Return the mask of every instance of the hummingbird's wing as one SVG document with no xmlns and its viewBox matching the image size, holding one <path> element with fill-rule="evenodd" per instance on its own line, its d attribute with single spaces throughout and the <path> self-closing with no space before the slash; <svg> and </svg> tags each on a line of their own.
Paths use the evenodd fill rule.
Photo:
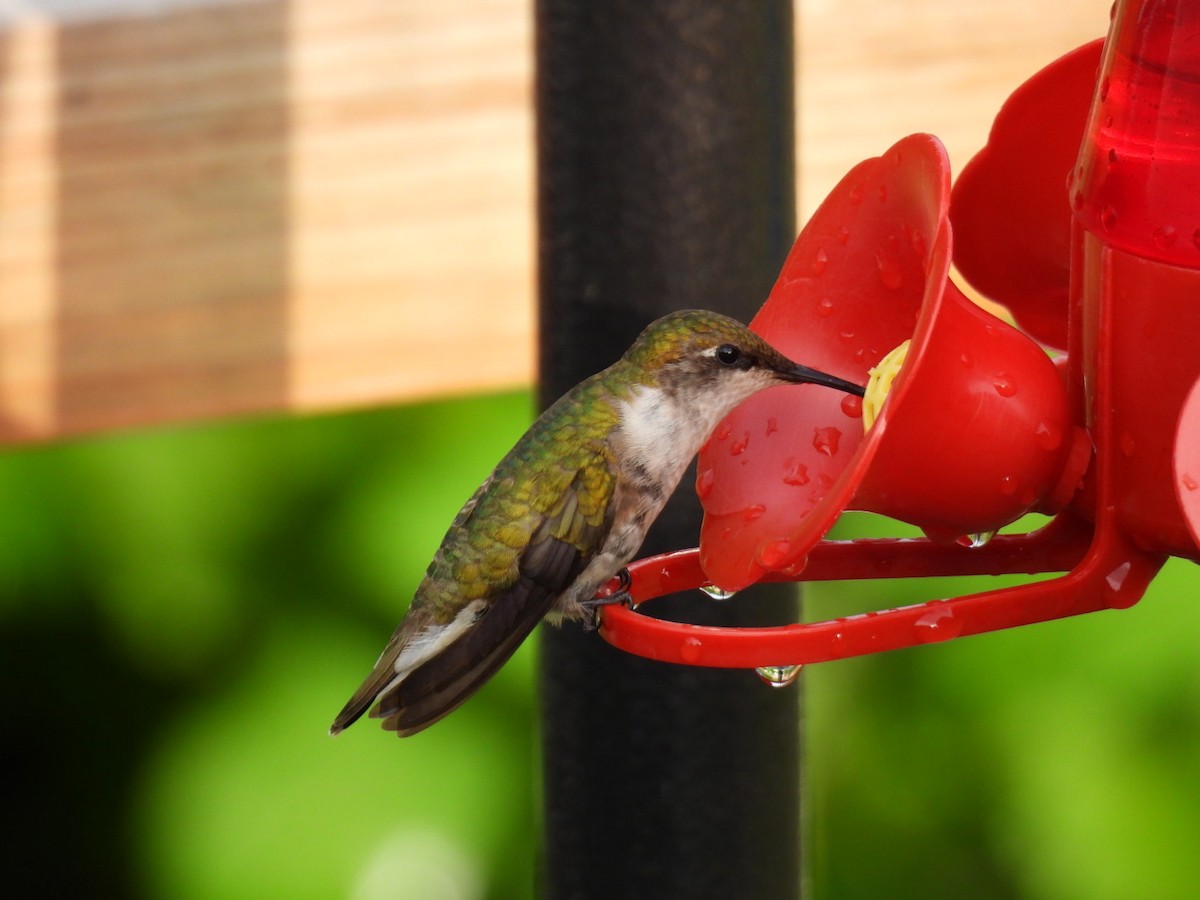
<svg viewBox="0 0 1200 900">
<path fill-rule="evenodd" d="M 501 478 L 483 488 L 462 510 L 419 591 L 412 608 L 366 681 L 337 718 L 330 732 L 337 733 L 353 722 L 377 699 L 372 717 L 383 719 L 383 727 L 404 737 L 426 728 L 460 705 L 501 667 L 586 566 L 611 526 L 615 479 L 605 458 L 565 460 L 531 480 Z M 493 588 L 464 604 L 463 593 L 471 593 L 464 568 L 490 565 L 502 568 L 499 578 L 488 579 Z M 512 539 L 511 525 L 521 517 L 505 506 L 519 505 L 534 524 L 527 541 Z M 437 622 L 436 609 L 452 605 L 457 611 L 452 620 Z M 424 654 L 408 650 L 419 642 L 430 649 Z M 513 482 L 523 484 L 520 495 L 514 494 Z"/>
</svg>

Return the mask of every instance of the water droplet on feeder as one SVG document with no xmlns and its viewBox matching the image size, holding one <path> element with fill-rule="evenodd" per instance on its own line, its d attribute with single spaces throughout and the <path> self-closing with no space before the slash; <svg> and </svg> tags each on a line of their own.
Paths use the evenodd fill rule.
<svg viewBox="0 0 1200 900">
<path fill-rule="evenodd" d="M 914 230 L 910 236 L 910 244 L 914 252 L 920 260 L 925 260 L 928 253 L 928 249 L 927 244 L 923 235 L 920 231 Z"/>
<path fill-rule="evenodd" d="M 1000 373 L 995 378 L 993 383 L 996 391 L 1001 397 L 1010 398 L 1014 396 L 1017 392 L 1017 388 L 1015 382 L 1005 373 Z"/>
<path fill-rule="evenodd" d="M 822 317 L 827 317 L 832 314 L 834 307 L 833 299 L 828 297 L 823 297 L 818 301 L 817 308 L 818 314 Z"/>
<path fill-rule="evenodd" d="M 1010 475 L 1001 477 L 999 491 L 1002 496 L 1011 496 L 1015 495 L 1019 487 L 1019 481 L 1013 476 Z"/>
<path fill-rule="evenodd" d="M 1122 563 L 1112 570 L 1106 577 L 1106 582 L 1110 590 L 1115 593 L 1120 591 L 1131 570 L 1132 564 L 1128 561 Z"/>
<path fill-rule="evenodd" d="M 691 664 L 695 664 L 699 663 L 702 655 L 703 648 L 701 640 L 692 636 L 684 639 L 680 646 L 680 657 L 686 663 Z"/>
<path fill-rule="evenodd" d="M 783 483 L 794 486 L 802 486 L 808 484 L 810 480 L 807 469 L 807 466 L 794 457 L 790 457 L 784 461 L 785 471 L 783 478 Z"/>
<path fill-rule="evenodd" d="M 787 666 L 768 666 L 758 667 L 754 670 L 762 681 L 774 688 L 779 688 L 787 686 L 795 682 L 802 671 L 802 665 L 789 665 Z"/>
<path fill-rule="evenodd" d="M 972 549 L 978 549 L 987 546 L 996 534 L 996 530 L 972 533 L 958 538 L 956 542 L 960 545 Z"/>
<path fill-rule="evenodd" d="M 843 413 L 851 418 L 861 418 L 862 414 L 862 398 L 851 394 L 844 394 L 840 402 L 840 406 Z"/>
<path fill-rule="evenodd" d="M 756 520 L 762 516 L 766 510 L 765 504 L 755 504 L 743 510 L 742 519 L 746 522 L 751 522 Z"/>
<path fill-rule="evenodd" d="M 820 276 L 825 270 L 828 263 L 828 255 L 823 248 L 819 248 L 811 265 L 811 271 L 814 276 Z"/>
<path fill-rule="evenodd" d="M 747 448 L 750 441 L 750 437 L 749 432 L 744 432 L 741 437 L 732 442 L 729 448 L 730 455 L 736 456 L 742 454 Z"/>
<path fill-rule="evenodd" d="M 705 584 L 698 589 L 713 600 L 724 601 L 731 599 L 736 595 L 736 591 L 728 591 L 714 584 Z"/>
<path fill-rule="evenodd" d="M 1177 238 L 1177 230 L 1172 226 L 1166 225 L 1159 228 L 1154 232 L 1153 237 L 1158 249 L 1167 250 L 1171 248 L 1175 245 Z"/>
<path fill-rule="evenodd" d="M 785 538 L 772 541 L 764 545 L 758 552 L 758 561 L 764 568 L 772 570 L 776 569 L 789 557 L 791 550 L 791 541 Z"/>
<path fill-rule="evenodd" d="M 1063 434 L 1060 428 L 1049 423 L 1043 422 L 1035 429 L 1034 437 L 1036 442 L 1041 449 L 1049 451 L 1055 450 L 1062 444 Z"/>
<path fill-rule="evenodd" d="M 898 259 L 890 252 L 882 252 L 876 255 L 878 274 L 881 282 L 888 290 L 897 290 L 903 286 L 904 280 L 904 271 Z"/>
<path fill-rule="evenodd" d="M 948 640 L 958 636 L 962 629 L 962 622 L 951 609 L 941 608 L 934 608 L 924 614 L 914 623 L 914 627 L 918 641 L 922 643 L 930 643 Z"/>
<path fill-rule="evenodd" d="M 823 455 L 832 457 L 838 452 L 841 435 L 841 430 L 831 426 L 814 429 L 813 448 Z"/>
</svg>

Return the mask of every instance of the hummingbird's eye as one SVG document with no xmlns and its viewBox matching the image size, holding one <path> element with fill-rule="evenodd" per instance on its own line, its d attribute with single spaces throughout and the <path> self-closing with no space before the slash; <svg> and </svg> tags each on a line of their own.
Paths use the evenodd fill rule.
<svg viewBox="0 0 1200 900">
<path fill-rule="evenodd" d="M 715 354 L 717 360 L 723 365 L 732 367 L 737 365 L 741 359 L 741 351 L 735 346 L 731 344 L 723 344 L 716 349 Z"/>
</svg>

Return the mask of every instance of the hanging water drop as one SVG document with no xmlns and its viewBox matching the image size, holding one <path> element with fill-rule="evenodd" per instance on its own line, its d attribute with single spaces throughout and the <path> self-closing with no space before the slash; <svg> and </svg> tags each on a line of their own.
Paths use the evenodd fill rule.
<svg viewBox="0 0 1200 900">
<path fill-rule="evenodd" d="M 736 595 L 736 591 L 728 591 L 714 584 L 707 584 L 702 586 L 698 589 L 705 594 L 711 599 L 718 601 L 725 601 L 731 599 Z"/>
<path fill-rule="evenodd" d="M 779 688 L 787 686 L 795 682 L 802 671 L 802 665 L 788 665 L 786 666 L 768 666 L 758 667 L 754 670 L 762 681 L 774 688 Z"/>
<path fill-rule="evenodd" d="M 993 530 L 972 533 L 958 538 L 956 542 L 961 546 L 971 549 L 978 549 L 987 546 L 994 537 L 997 531 Z"/>
</svg>

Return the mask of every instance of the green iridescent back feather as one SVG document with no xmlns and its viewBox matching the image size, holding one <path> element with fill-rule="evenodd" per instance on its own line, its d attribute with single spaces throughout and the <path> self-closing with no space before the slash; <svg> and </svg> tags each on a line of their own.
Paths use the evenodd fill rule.
<svg viewBox="0 0 1200 900">
<path fill-rule="evenodd" d="M 576 387 L 544 412 L 537 423 L 517 443 L 454 520 L 414 599 L 414 607 L 428 603 L 435 622 L 449 622 L 463 603 L 501 593 L 513 585 L 518 577 L 518 563 L 536 537 L 549 535 L 570 544 L 586 556 L 594 552 L 603 535 L 616 482 L 615 460 L 605 439 L 619 421 L 608 391 L 597 375 Z"/>
</svg>

